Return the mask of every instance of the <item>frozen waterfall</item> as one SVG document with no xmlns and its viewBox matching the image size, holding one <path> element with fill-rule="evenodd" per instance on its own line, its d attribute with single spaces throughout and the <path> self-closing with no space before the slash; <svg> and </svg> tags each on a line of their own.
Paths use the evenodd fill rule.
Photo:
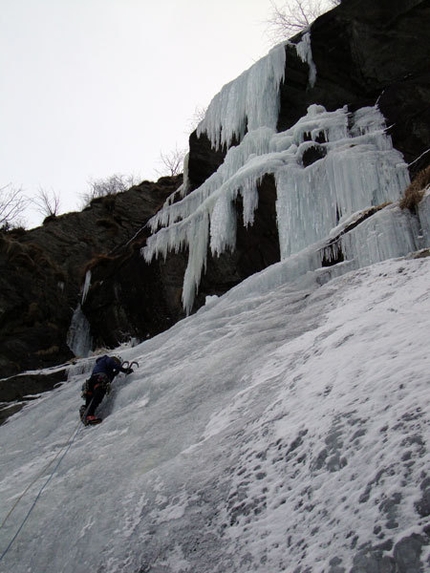
<svg viewBox="0 0 430 573">
<path fill-rule="evenodd" d="M 331 230 L 355 213 L 369 207 L 397 201 L 410 181 L 407 167 L 400 153 L 393 148 L 390 137 L 386 134 L 384 118 L 376 107 L 368 107 L 351 114 L 346 107 L 329 113 L 321 106 L 313 105 L 308 109 L 308 113 L 289 129 L 280 133 L 269 127 L 260 127 L 246 134 L 240 145 L 230 148 L 220 168 L 197 189 L 175 204 L 168 204 L 150 222 L 155 233 L 149 238 L 144 254 L 147 260 L 160 253 L 165 256 L 169 249 L 178 251 L 186 244 L 189 248 L 189 260 L 184 282 L 183 303 L 189 312 L 205 266 L 208 246 L 214 256 L 235 247 L 236 235 L 236 218 L 235 200 L 240 193 L 243 200 L 243 219 L 246 225 L 253 223 L 254 213 L 258 205 L 258 185 L 264 175 L 270 173 L 274 175 L 277 189 L 277 219 L 282 259 L 286 258 L 329 236 Z M 355 244 L 351 237 L 347 251 L 353 256 L 362 243 Z"/>
<path fill-rule="evenodd" d="M 296 124 L 281 133 L 276 131 L 279 108 L 279 90 L 285 74 L 285 44 L 280 44 L 235 80 L 226 85 L 214 98 L 197 130 L 198 135 L 206 133 L 214 149 L 224 146 L 228 149 L 223 163 L 201 186 L 190 193 L 177 193 L 150 221 L 152 234 L 142 252 L 148 263 L 155 256 L 166 256 L 168 251 L 190 250 L 184 280 L 182 298 L 185 311 L 190 312 L 206 265 L 208 251 L 214 256 L 236 248 L 236 229 L 238 218 L 236 198 L 241 198 L 244 226 L 252 225 L 259 200 L 258 187 L 265 174 L 273 175 L 277 190 L 276 213 L 281 256 L 282 260 L 301 254 L 300 258 L 309 261 L 302 268 L 313 267 L 327 261 L 327 249 L 321 246 L 329 243 L 333 231 L 355 216 L 358 220 L 366 209 L 397 203 L 410 182 L 408 168 L 401 154 L 393 147 L 384 119 L 377 106 L 367 107 L 351 112 L 347 106 L 328 112 L 323 106 L 313 104 Z M 329 263 L 354 259 L 354 265 L 378 262 L 388 256 L 402 256 L 416 245 L 417 222 L 406 212 L 393 208 L 381 212 L 373 222 L 343 237 L 331 248 L 342 252 L 342 257 L 333 256 Z M 308 32 L 295 47 L 300 58 L 308 63 L 310 86 L 314 82 L 317 74 L 312 58 L 310 36 Z M 425 224 L 421 224 L 421 233 L 428 233 Z M 401 227 L 402 237 L 395 230 Z"/>
</svg>

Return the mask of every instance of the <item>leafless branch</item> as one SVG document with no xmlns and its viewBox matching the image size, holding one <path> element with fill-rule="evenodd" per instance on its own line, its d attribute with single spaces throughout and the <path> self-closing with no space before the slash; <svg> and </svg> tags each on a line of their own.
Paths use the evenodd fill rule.
<svg viewBox="0 0 430 573">
<path fill-rule="evenodd" d="M 52 216 L 57 216 L 59 211 L 60 205 L 60 197 L 58 193 L 52 192 L 48 192 L 42 188 L 40 188 L 36 197 L 32 199 L 32 203 L 36 206 L 37 211 L 45 217 Z"/>
<path fill-rule="evenodd" d="M 161 176 L 165 175 L 174 176 L 182 173 L 183 169 L 183 165 L 184 159 L 186 155 L 186 150 L 176 148 L 167 154 L 160 152 L 160 161 L 163 166 L 163 170 L 157 170 L 157 173 Z"/>
<path fill-rule="evenodd" d="M 18 222 L 18 220 L 22 215 L 28 203 L 28 198 L 24 196 L 21 188 L 16 188 L 8 184 L 1 188 L 0 189 L 0 228 L 8 228 L 12 225 Z"/>
<path fill-rule="evenodd" d="M 190 118 L 189 123 L 189 127 L 188 129 L 190 133 L 194 131 L 197 127 L 199 123 L 203 120 L 205 116 L 207 111 L 207 107 L 201 106 L 196 106 L 192 117 Z"/>
<path fill-rule="evenodd" d="M 273 0 L 271 2 L 272 11 L 271 15 L 267 21 L 267 33 L 270 39 L 275 43 L 283 41 L 306 28 L 320 15 L 340 3 L 340 0 L 289 0 L 281 6 L 280 6 Z"/>
<path fill-rule="evenodd" d="M 133 175 L 114 174 L 105 178 L 89 181 L 89 186 L 90 188 L 88 192 L 82 194 L 82 201 L 84 206 L 88 206 L 92 200 L 96 198 L 115 194 L 126 191 L 136 184 L 135 179 Z"/>
</svg>

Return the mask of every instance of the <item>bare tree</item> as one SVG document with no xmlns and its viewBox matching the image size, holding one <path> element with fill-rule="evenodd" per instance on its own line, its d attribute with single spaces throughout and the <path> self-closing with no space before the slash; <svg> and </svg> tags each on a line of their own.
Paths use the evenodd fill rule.
<svg viewBox="0 0 430 573">
<path fill-rule="evenodd" d="M 48 192 L 42 188 L 40 188 L 36 197 L 32 199 L 32 203 L 36 206 L 37 211 L 45 217 L 53 216 L 57 216 L 59 211 L 60 205 L 60 199 L 59 194 L 54 192 L 55 191 Z"/>
<path fill-rule="evenodd" d="M 207 110 L 207 107 L 202 106 L 198 105 L 199 106 L 196 106 L 193 114 L 188 123 L 188 130 L 189 132 L 193 132 L 204 118 L 206 114 Z"/>
<path fill-rule="evenodd" d="M 268 26 L 267 33 L 272 42 L 277 43 L 285 40 L 309 26 L 320 15 L 330 9 L 339 4 L 341 0 L 289 0 L 281 6 L 277 5 L 275 1 L 271 0 L 272 11 L 271 15 L 267 22 Z"/>
<path fill-rule="evenodd" d="M 163 170 L 156 170 L 160 176 L 166 175 L 173 176 L 177 175 L 183 172 L 183 164 L 187 151 L 183 149 L 176 148 L 170 152 L 165 154 L 162 151 L 160 154 L 160 161 L 163 166 Z"/>
<path fill-rule="evenodd" d="M 21 188 L 15 188 L 9 184 L 0 188 L 0 229 L 8 229 L 12 226 L 18 224 L 23 224 L 20 220 L 28 204 L 28 198 L 24 196 Z"/>
<path fill-rule="evenodd" d="M 89 181 L 89 186 L 90 188 L 88 192 L 82 194 L 83 205 L 86 206 L 90 204 L 93 199 L 110 195 L 115 195 L 118 193 L 126 191 L 131 187 L 136 184 L 135 179 L 133 175 L 114 174 L 105 178 Z"/>
</svg>

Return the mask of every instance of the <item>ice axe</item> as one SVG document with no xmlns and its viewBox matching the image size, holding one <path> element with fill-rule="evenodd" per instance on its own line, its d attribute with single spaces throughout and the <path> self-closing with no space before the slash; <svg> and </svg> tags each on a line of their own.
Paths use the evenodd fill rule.
<svg viewBox="0 0 430 573">
<path fill-rule="evenodd" d="M 129 374 L 133 372 L 133 367 L 139 368 L 139 365 L 137 361 L 131 361 L 133 362 L 125 361 L 122 363 L 122 367 L 130 371 L 130 370 L 132 371 L 127 373 Z"/>
</svg>

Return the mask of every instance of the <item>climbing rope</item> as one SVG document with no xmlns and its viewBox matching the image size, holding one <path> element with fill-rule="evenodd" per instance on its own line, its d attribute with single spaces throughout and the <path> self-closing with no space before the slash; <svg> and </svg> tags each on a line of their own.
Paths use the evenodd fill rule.
<svg viewBox="0 0 430 573">
<path fill-rule="evenodd" d="M 36 482 L 49 468 L 58 458 L 58 460 L 51 473 L 39 490 L 33 502 L 18 529 L 3 552 L 0 556 L 0 563 L 10 549 L 20 533 L 31 514 L 38 500 L 52 479 L 58 468 L 74 442 L 79 432 L 82 428 L 80 419 L 65 445 L 56 455 L 36 476 L 17 499 L 1 524 L 0 529 L 1 530 L 20 502 L 28 491 Z M 136 361 L 131 362 L 125 361 L 121 366 L 128 368 L 139 367 L 139 365 Z M 92 400 L 85 410 L 82 416 L 84 419 L 91 405 Z"/>
<path fill-rule="evenodd" d="M 28 491 L 36 482 L 49 468 L 58 458 L 58 460 L 47 480 L 43 483 L 23 520 L 18 529 L 3 552 L 0 556 L 0 563 L 10 549 L 20 533 L 31 514 L 35 506 L 41 495 L 52 479 L 62 461 L 70 449 L 82 427 L 82 423 L 80 420 L 73 430 L 68 440 L 63 448 L 61 448 L 54 458 L 41 470 L 17 499 L 1 524 L 0 529 L 3 528 L 6 522 L 18 505 Z M 87 407 L 86 412 L 87 412 L 91 404 Z"/>
</svg>

